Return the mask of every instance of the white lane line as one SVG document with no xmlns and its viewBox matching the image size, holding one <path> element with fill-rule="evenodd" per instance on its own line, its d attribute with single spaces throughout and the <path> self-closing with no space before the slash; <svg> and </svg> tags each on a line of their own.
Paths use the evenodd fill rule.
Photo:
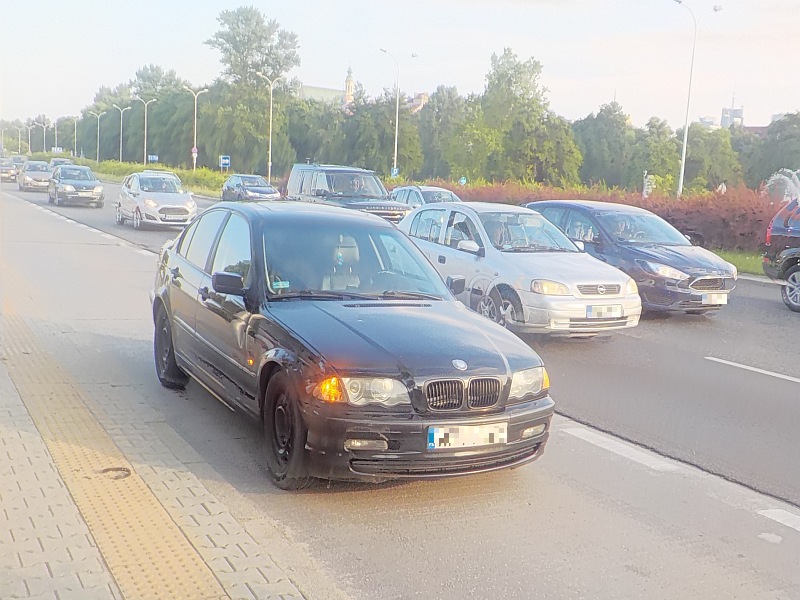
<svg viewBox="0 0 800 600">
<path fill-rule="evenodd" d="M 713 357 L 705 357 L 705 359 L 711 361 L 746 370 L 797 383 L 800 383 L 800 378 L 796 378 L 791 376 L 773 372 L 762 369 L 725 360 Z"/>
<path fill-rule="evenodd" d="M 761 533 L 757 537 L 767 542 L 774 544 L 779 544 L 783 541 L 783 537 L 775 534 L 769 533 Z"/>
<path fill-rule="evenodd" d="M 150 258 L 151 258 L 158 253 L 142 249 L 136 249 L 136 252 L 142 255 L 146 256 Z"/>
<path fill-rule="evenodd" d="M 661 458 L 654 454 L 640 450 L 633 446 L 616 440 L 610 437 L 585 428 L 566 428 L 561 430 L 562 431 L 587 442 L 659 472 L 673 472 L 681 470 L 680 466 L 676 463 Z"/>
<path fill-rule="evenodd" d="M 115 242 L 117 238 L 106 233 L 104 233 L 100 232 L 100 236 L 106 239 L 113 240 L 115 240 Z M 99 230 L 94 230 L 97 231 Z"/>
<path fill-rule="evenodd" d="M 758 511 L 758 514 L 800 532 L 800 515 L 798 515 L 782 509 L 769 509 Z"/>
</svg>

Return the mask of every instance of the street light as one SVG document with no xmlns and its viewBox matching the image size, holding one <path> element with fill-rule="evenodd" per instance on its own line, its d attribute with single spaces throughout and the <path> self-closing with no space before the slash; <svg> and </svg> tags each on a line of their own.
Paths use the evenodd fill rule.
<svg viewBox="0 0 800 600">
<path fill-rule="evenodd" d="M 87 111 L 87 113 L 92 115 L 96 117 L 97 121 L 97 135 L 96 156 L 96 160 L 99 164 L 100 160 L 99 152 L 100 126 L 100 117 L 108 111 L 104 111 L 98 114 L 98 113 L 91 111 Z"/>
<path fill-rule="evenodd" d="M 35 125 L 40 125 L 43 129 L 43 148 L 42 153 L 46 152 L 46 131 L 47 127 L 46 123 L 44 123 L 34 122 Z"/>
<path fill-rule="evenodd" d="M 192 157 L 193 171 L 196 169 L 197 153 L 197 112 L 198 96 L 209 91 L 207 88 L 196 92 L 186 85 L 182 88 L 190 92 L 194 97 L 194 116 Z"/>
<path fill-rule="evenodd" d="M 697 20 L 694 13 L 688 5 L 684 4 L 684 0 L 673 0 L 678 4 L 684 7 L 690 14 L 693 20 L 694 30 L 692 50 L 690 66 L 689 81 L 683 140 L 680 172 L 677 193 L 677 197 L 679 200 L 683 192 L 687 149 L 689 125 L 689 121 L 691 94 L 693 75 L 693 69 L 697 37 Z M 712 11 L 717 12 L 722 10 L 722 5 L 715 5 Z"/>
<path fill-rule="evenodd" d="M 36 127 L 33 125 L 23 125 L 23 127 L 27 128 L 28 132 L 28 155 L 32 154 L 31 143 L 31 130 Z"/>
<path fill-rule="evenodd" d="M 15 127 L 18 131 L 18 153 L 16 154 L 21 154 L 21 132 L 24 126 L 22 127 Z"/>
<path fill-rule="evenodd" d="M 120 114 L 120 135 L 119 158 L 119 162 L 122 162 L 123 152 L 123 116 L 124 112 L 132 108 L 129 106 L 124 108 L 120 108 L 117 104 L 112 104 L 112 106 L 118 110 Z"/>
<path fill-rule="evenodd" d="M 270 97 L 269 112 L 269 127 L 268 150 L 267 171 L 268 181 L 271 185 L 272 147 L 272 135 L 273 113 L 273 89 L 274 85 L 278 80 L 283 79 L 281 75 L 276 76 L 275 78 L 271 80 L 260 71 L 255 73 L 269 84 Z"/>
<path fill-rule="evenodd" d="M 74 131 L 73 152 L 73 156 L 77 156 L 77 125 L 78 117 L 69 117 L 69 119 L 72 119 L 74 123 Z"/>
<path fill-rule="evenodd" d="M 144 129 L 143 160 L 143 164 L 147 164 L 148 161 L 147 156 L 147 131 L 148 109 L 148 105 L 153 102 L 157 101 L 157 98 L 153 98 L 145 102 L 140 96 L 134 96 L 135 99 L 143 103 L 144 107 Z"/>
<path fill-rule="evenodd" d="M 397 167 L 398 140 L 399 130 L 399 104 L 400 88 L 399 84 L 400 70 L 399 62 L 395 56 L 382 47 L 380 51 L 388 55 L 396 62 L 396 105 L 395 128 L 395 136 L 394 145 L 393 164 L 392 175 L 398 172 Z"/>
</svg>

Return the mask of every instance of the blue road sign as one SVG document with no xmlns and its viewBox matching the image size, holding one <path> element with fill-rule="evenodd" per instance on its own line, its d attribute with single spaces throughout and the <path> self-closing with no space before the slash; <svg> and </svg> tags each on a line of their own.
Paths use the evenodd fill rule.
<svg viewBox="0 0 800 600">
<path fill-rule="evenodd" d="M 148 155 L 148 162 L 151 163 L 157 163 L 159 159 L 158 155 L 156 154 L 150 154 L 152 155 Z"/>
<path fill-rule="evenodd" d="M 228 155 L 220 155 L 219 158 L 219 167 L 222 168 L 230 168 L 231 162 L 230 156 Z"/>
<path fill-rule="evenodd" d="M 467 182 L 467 178 L 462 176 L 459 180 L 459 184 L 463 186 L 464 184 L 465 186 Z"/>
</svg>

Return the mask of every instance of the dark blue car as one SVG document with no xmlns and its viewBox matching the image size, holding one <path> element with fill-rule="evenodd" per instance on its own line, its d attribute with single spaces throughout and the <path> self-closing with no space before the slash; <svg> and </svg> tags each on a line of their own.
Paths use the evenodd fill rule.
<svg viewBox="0 0 800 600">
<path fill-rule="evenodd" d="M 528 204 L 565 232 L 571 240 L 582 243 L 588 253 L 620 269 L 632 277 L 637 283 L 644 310 L 653 311 L 682 311 L 692 314 L 701 314 L 718 309 L 728 303 L 728 295 L 734 288 L 738 275 L 736 267 L 706 249 L 693 245 L 684 235 L 660 217 L 644 209 L 625 205 L 602 202 L 565 200 L 561 201 L 541 201 Z"/>
</svg>

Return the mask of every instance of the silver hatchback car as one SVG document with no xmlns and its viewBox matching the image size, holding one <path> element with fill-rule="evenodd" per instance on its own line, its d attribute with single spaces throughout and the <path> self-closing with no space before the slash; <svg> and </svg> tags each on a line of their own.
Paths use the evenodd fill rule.
<svg viewBox="0 0 800 600">
<path fill-rule="evenodd" d="M 602 332 L 637 326 L 641 313 L 641 304 L 636 284 L 628 275 L 586 253 L 539 213 L 523 207 L 491 203 L 448 203 L 420 207 L 405 217 L 399 225 L 428 257 L 443 277 L 462 276 L 466 278 L 466 289 L 458 298 L 470 308 L 518 332 L 590 337 Z"/>
<path fill-rule="evenodd" d="M 182 226 L 194 220 L 198 213 L 198 208 L 190 193 L 184 190 L 179 179 L 172 174 L 153 171 L 145 171 L 130 175 L 124 180 L 116 206 L 115 217 L 117 225 L 123 225 L 127 220 L 131 220 L 135 229 L 140 229 L 144 226 Z"/>
</svg>

